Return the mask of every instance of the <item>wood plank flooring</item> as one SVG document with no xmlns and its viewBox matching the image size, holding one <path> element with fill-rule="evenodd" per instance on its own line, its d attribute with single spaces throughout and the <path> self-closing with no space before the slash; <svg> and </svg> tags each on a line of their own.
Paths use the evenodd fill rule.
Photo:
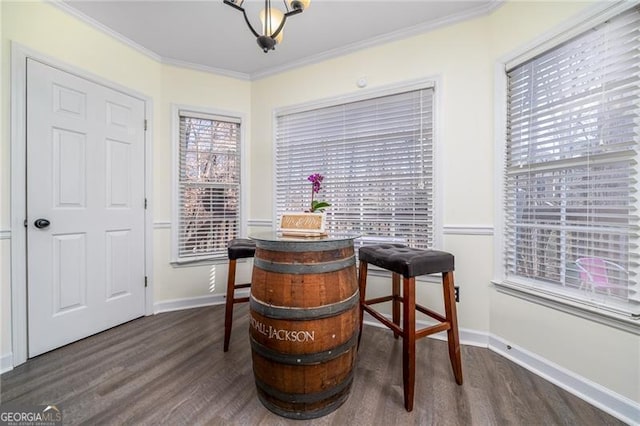
<svg viewBox="0 0 640 426">
<path fill-rule="evenodd" d="M 446 342 L 422 338 L 417 345 L 417 372 L 414 410 L 410 414 L 403 409 L 401 340 L 394 340 L 390 331 L 365 325 L 350 397 L 342 407 L 325 417 L 305 422 L 285 419 L 270 412 L 257 399 L 251 364 L 251 353 L 248 340 L 248 306 L 244 304 L 236 307 L 230 350 L 226 354 L 222 351 L 224 306 L 207 307 L 160 314 L 136 320 L 32 359 L 0 377 L 0 402 L 38 405 L 52 404 L 63 410 L 64 424 L 197 425 L 203 424 L 222 425 L 479 425 L 622 425 L 623 423 L 487 349 L 465 346 L 462 350 L 464 385 L 456 385 L 449 363 Z"/>
</svg>

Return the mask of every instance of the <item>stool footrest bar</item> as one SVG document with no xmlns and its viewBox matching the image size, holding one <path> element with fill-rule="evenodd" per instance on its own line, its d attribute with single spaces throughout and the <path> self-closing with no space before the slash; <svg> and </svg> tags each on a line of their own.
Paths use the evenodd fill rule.
<svg viewBox="0 0 640 426">
<path fill-rule="evenodd" d="M 390 329 L 399 334 L 402 335 L 403 332 L 401 328 L 394 324 L 382 315 L 376 311 L 372 309 L 367 306 L 362 306 L 362 309 L 367 312 L 377 320 L 384 324 L 386 326 Z"/>
<path fill-rule="evenodd" d="M 446 322 L 448 321 L 445 317 L 440 314 L 422 306 L 416 304 L 416 310 L 417 310 L 422 313 L 431 317 L 432 318 L 437 320 L 441 322 Z"/>
<path fill-rule="evenodd" d="M 416 331 L 415 333 L 416 339 L 422 338 L 439 332 L 444 331 L 451 329 L 451 325 L 448 323 L 442 323 L 436 325 L 421 329 Z"/>
<path fill-rule="evenodd" d="M 381 303 L 389 301 L 391 301 L 395 298 L 392 296 L 382 296 L 384 297 L 380 297 L 367 300 L 364 302 L 368 305 Z"/>
</svg>

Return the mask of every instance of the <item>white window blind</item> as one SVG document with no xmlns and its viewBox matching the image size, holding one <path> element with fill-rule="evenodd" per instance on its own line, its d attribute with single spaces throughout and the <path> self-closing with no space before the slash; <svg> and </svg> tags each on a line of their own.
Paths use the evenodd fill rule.
<svg viewBox="0 0 640 426">
<path fill-rule="evenodd" d="M 194 260 L 214 258 L 226 258 L 226 242 L 238 235 L 240 211 L 240 122 L 233 119 L 187 111 L 179 111 L 179 165 L 178 196 L 179 210 L 177 248 L 178 260 Z"/>
<path fill-rule="evenodd" d="M 639 258 L 638 183 L 638 159 L 640 113 L 640 14 L 634 8 L 539 56 L 508 71 L 508 118 L 505 182 L 506 239 L 505 256 L 507 279 L 529 285 L 533 288 L 620 313 L 640 315 L 640 296 L 637 278 Z"/>
<path fill-rule="evenodd" d="M 417 247 L 431 247 L 433 242 L 433 161 L 432 138 L 433 116 L 433 89 L 428 88 L 294 113 L 277 114 L 276 121 L 276 207 L 278 218 L 282 213 L 308 210 L 310 205 L 312 185 L 306 178 L 315 172 L 325 176 L 321 191 L 315 198 L 333 204 L 325 210 L 328 231 L 334 235 L 359 234 L 363 236 L 362 241 L 398 241 Z"/>
</svg>

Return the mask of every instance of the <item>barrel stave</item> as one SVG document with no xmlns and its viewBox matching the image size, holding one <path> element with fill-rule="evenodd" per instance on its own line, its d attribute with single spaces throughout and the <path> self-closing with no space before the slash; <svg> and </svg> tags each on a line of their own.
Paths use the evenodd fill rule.
<svg viewBox="0 0 640 426">
<path fill-rule="evenodd" d="M 353 246 L 340 243 L 328 250 L 322 250 L 322 243 L 313 243 L 313 250 L 305 251 L 289 243 L 282 245 L 269 241 L 267 249 L 258 241 L 251 284 L 250 323 L 250 334 L 254 374 L 260 400 L 270 410 L 287 418 L 310 419 L 324 415 L 334 410 L 347 399 L 352 381 L 356 357 L 360 307 Z"/>
</svg>

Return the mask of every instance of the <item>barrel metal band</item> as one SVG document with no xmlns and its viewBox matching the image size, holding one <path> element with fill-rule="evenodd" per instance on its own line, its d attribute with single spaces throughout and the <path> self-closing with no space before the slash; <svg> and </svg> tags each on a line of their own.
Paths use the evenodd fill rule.
<svg viewBox="0 0 640 426">
<path fill-rule="evenodd" d="M 355 256 L 353 255 L 349 257 L 335 261 L 309 264 L 289 263 L 281 263 L 264 260 L 258 257 L 254 258 L 254 266 L 265 271 L 286 274 L 298 275 L 307 274 L 314 274 L 335 272 L 355 265 Z"/>
<path fill-rule="evenodd" d="M 359 304 L 359 289 L 347 299 L 335 303 L 312 308 L 307 308 L 285 307 L 270 305 L 256 299 L 251 294 L 250 299 L 250 310 L 251 310 L 265 317 L 273 319 L 300 320 L 322 319 L 335 316 L 351 309 L 355 306 Z"/>
<path fill-rule="evenodd" d="M 283 392 L 262 381 L 256 377 L 255 380 L 257 386 L 268 395 L 278 400 L 289 403 L 304 403 L 306 404 L 319 402 L 339 394 L 349 388 L 352 383 L 354 376 L 354 370 L 351 370 L 347 376 L 339 383 L 332 387 L 319 392 L 302 394 L 298 393 L 293 393 Z"/>
<path fill-rule="evenodd" d="M 293 365 L 317 365 L 334 359 L 346 353 L 355 347 L 358 339 L 357 331 L 348 341 L 334 348 L 325 351 L 306 354 L 294 354 L 284 353 L 273 350 L 258 342 L 252 336 L 250 339 L 252 350 L 257 354 L 268 360 L 276 362 L 280 364 Z"/>
<path fill-rule="evenodd" d="M 329 240 L 305 242 L 295 241 L 297 242 L 275 241 L 270 241 L 256 240 L 256 246 L 259 248 L 271 251 L 286 252 L 316 252 L 327 251 L 351 247 L 353 246 L 353 242 L 350 238 L 346 240 Z"/>
<path fill-rule="evenodd" d="M 283 417 L 299 420 L 304 420 L 322 417 L 334 411 L 344 403 L 348 398 L 350 392 L 346 391 L 340 397 L 321 408 L 316 410 L 294 411 L 284 409 L 268 400 L 261 390 L 257 392 L 259 399 L 265 407 L 274 413 Z"/>
</svg>

